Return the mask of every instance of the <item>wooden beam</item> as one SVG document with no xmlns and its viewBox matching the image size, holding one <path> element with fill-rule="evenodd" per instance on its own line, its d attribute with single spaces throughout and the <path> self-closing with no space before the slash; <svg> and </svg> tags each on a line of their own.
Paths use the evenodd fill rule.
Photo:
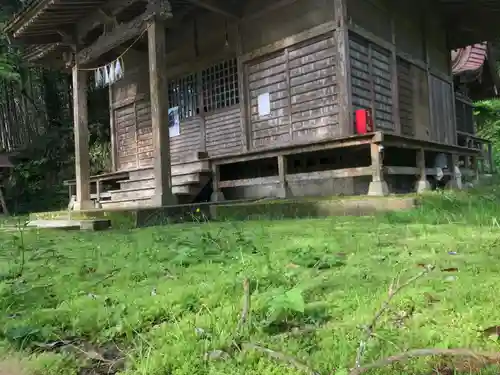
<svg viewBox="0 0 500 375">
<path fill-rule="evenodd" d="M 103 16 L 103 12 L 113 17 L 117 16 L 121 11 L 141 0 L 110 0 L 108 3 L 85 18 L 78 23 L 76 29 L 78 38 L 81 40 L 91 31 L 100 25 L 106 22 L 106 18 Z"/>
<path fill-rule="evenodd" d="M 168 81 L 166 75 L 166 68 L 164 64 L 167 60 L 166 34 L 164 21 L 155 17 L 149 22 L 148 29 L 148 42 L 150 89 L 151 113 L 153 140 L 153 153 L 155 185 L 155 194 L 153 198 L 155 206 L 163 206 L 175 204 L 176 200 L 172 192 L 172 180 L 170 150 L 169 121 L 168 111 L 169 107 L 168 98 Z"/>
<path fill-rule="evenodd" d="M 107 34 L 104 34 L 100 37 L 90 46 L 81 51 L 77 55 L 77 59 L 80 64 L 86 64 L 96 59 L 105 53 L 110 51 L 131 39 L 138 36 L 146 28 L 144 15 L 141 15 L 128 23 L 119 25 L 111 32 Z"/>
<path fill-rule="evenodd" d="M 163 18 L 172 18 L 169 6 L 167 10 L 161 2 L 163 0 L 157 0 L 150 3 L 144 13 L 127 23 L 120 24 L 110 32 L 102 35 L 90 46 L 79 52 L 77 56 L 77 59 L 80 64 L 86 64 L 117 47 L 129 40 L 140 35 L 140 33 L 145 30 L 147 21 L 160 14 Z"/>
<path fill-rule="evenodd" d="M 275 11 L 286 6 L 290 6 L 298 0 L 278 0 L 280 1 L 268 2 L 270 3 L 266 6 L 252 13 L 244 15 L 244 17 L 243 17 L 245 21 L 258 18 L 270 12 Z"/>
<path fill-rule="evenodd" d="M 236 19 L 241 19 L 238 10 L 234 7 L 228 6 L 221 1 L 217 0 L 186 0 L 190 3 L 197 6 L 222 15 L 226 17 Z"/>
</svg>

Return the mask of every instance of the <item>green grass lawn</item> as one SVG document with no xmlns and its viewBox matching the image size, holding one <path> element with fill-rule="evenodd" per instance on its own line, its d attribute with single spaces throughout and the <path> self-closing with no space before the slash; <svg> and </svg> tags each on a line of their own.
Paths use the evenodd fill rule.
<svg viewBox="0 0 500 375">
<path fill-rule="evenodd" d="M 482 334 L 481 330 L 500 324 L 500 312 L 496 298 L 500 283 L 500 189 L 488 188 L 470 195 L 458 194 L 431 195 L 425 198 L 423 206 L 410 212 L 394 213 L 373 217 L 188 224 L 124 231 L 94 232 L 0 232 L 0 346 L 7 363 L 17 362 L 29 374 L 103 374 L 119 372 L 132 375 L 257 374 L 304 374 L 308 369 L 296 369 L 284 360 L 285 355 L 323 375 L 347 373 L 343 369 L 353 367 L 363 333 L 361 326 L 369 323 L 388 295 L 390 286 L 398 277 L 401 283 L 421 272 L 427 264 L 436 268 L 398 293 L 379 320 L 363 356 L 363 364 L 406 350 L 432 348 L 466 348 L 489 352 L 500 351 L 498 341 Z M 452 360 L 427 357 L 373 371 L 377 374 L 428 374 Z M 249 283 L 250 305 L 245 304 L 245 279 Z M 240 316 L 245 305 L 250 312 L 242 325 Z M 498 369 L 486 369 L 482 374 L 498 374 Z M 249 349 L 247 344 L 258 345 L 259 350 Z M 12 370 L 4 375 L 19 375 Z M 0 375 L 6 367 L 0 363 Z"/>
</svg>

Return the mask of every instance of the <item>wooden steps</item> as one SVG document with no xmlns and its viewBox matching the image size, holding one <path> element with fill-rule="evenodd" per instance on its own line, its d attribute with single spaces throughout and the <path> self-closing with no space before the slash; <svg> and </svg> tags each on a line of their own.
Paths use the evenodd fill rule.
<svg viewBox="0 0 500 375">
<path fill-rule="evenodd" d="M 42 220 L 32 220 L 27 223 L 27 228 L 48 229 L 73 230 L 104 230 L 110 228 L 111 224 L 110 220 L 102 219 L 82 220 L 78 220 L 68 219 L 58 218 L 60 219 Z"/>
<path fill-rule="evenodd" d="M 153 167 L 144 169 L 128 171 L 130 178 L 118 181 L 121 189 L 109 191 L 110 199 L 100 201 L 102 209 L 113 208 L 127 208 L 140 207 L 152 205 L 152 198 L 154 195 L 154 187 L 155 183 Z M 173 194 L 179 197 L 180 201 L 188 202 L 192 201 L 209 181 L 211 173 L 210 168 L 210 164 L 208 160 L 198 160 L 190 162 L 172 165 L 172 184 Z"/>
</svg>

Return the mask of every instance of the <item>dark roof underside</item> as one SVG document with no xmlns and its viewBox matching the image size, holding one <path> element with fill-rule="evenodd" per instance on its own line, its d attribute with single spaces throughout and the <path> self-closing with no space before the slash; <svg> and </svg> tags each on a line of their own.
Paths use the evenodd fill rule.
<svg viewBox="0 0 500 375">
<path fill-rule="evenodd" d="M 32 0 L 25 8 L 12 18 L 11 22 L 6 26 L 5 31 L 14 38 L 26 44 L 43 44 L 63 42 L 63 34 L 73 35 L 76 25 L 97 10 L 105 5 L 110 0 Z M 187 7 L 192 6 L 187 0 L 170 0 L 173 9 L 176 13 L 180 13 Z M 148 0 L 139 0 L 138 3 L 146 4 Z"/>
<path fill-rule="evenodd" d="M 474 44 L 497 39 L 500 35 L 500 27 L 498 27 L 498 21 L 500 18 L 500 0 L 439 0 L 441 13 L 443 13 L 448 30 L 449 42 L 452 49 L 463 47 Z"/>
<path fill-rule="evenodd" d="M 93 10 L 104 4 L 108 0 L 32 0 L 25 8 L 14 17 L 5 30 L 17 39 L 29 44 L 37 44 L 62 42 L 61 32 L 71 33 L 74 29 L 74 25 Z M 500 37 L 500 29 L 497 25 L 500 18 L 500 0 L 437 0 L 430 1 L 432 8 L 443 15 L 448 31 L 450 46 L 453 49 L 482 42 L 486 40 L 493 40 Z M 174 16 L 176 16 L 176 9 L 188 3 L 186 0 L 171 0 Z M 414 0 L 398 0 L 410 2 Z"/>
</svg>

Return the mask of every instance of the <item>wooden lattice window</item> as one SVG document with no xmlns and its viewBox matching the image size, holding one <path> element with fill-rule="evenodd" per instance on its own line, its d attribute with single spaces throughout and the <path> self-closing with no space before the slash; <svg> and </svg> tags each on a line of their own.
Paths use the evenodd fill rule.
<svg viewBox="0 0 500 375">
<path fill-rule="evenodd" d="M 184 119 L 195 116 L 199 113 L 198 94 L 196 74 L 192 74 L 170 81 L 168 87 L 169 107 L 179 107 L 179 115 L 180 119 Z"/>
<path fill-rule="evenodd" d="M 202 71 L 202 79 L 204 108 L 205 112 L 210 112 L 219 109 L 235 105 L 239 103 L 238 73 L 237 64 L 237 60 L 234 58 L 214 65 Z"/>
</svg>

